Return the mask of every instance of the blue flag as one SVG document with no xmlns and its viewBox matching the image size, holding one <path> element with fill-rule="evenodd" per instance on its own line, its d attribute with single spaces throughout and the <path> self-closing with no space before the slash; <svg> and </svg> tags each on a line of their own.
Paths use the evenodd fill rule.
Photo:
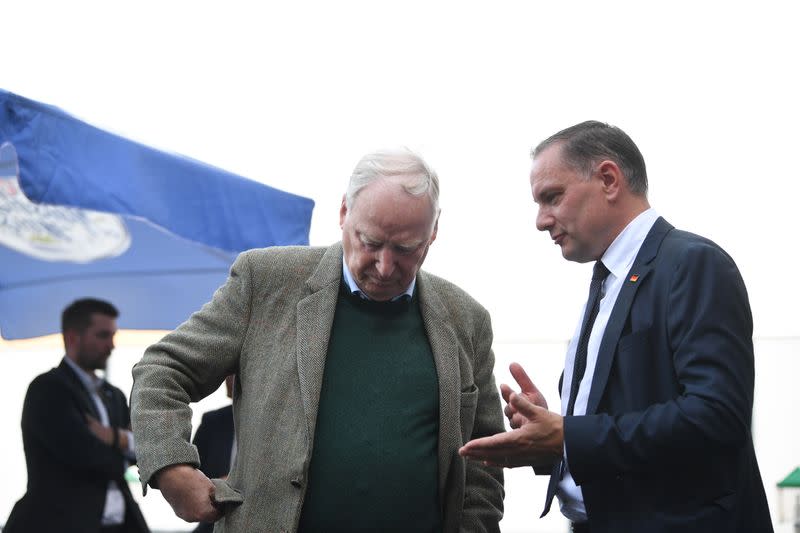
<svg viewBox="0 0 800 533">
<path fill-rule="evenodd" d="M 166 153 L 90 126 L 58 109 L 0 90 L 0 333 L 5 339 L 27 338 L 59 331 L 60 311 L 74 299 L 90 296 L 109 300 L 120 309 L 119 327 L 134 329 L 173 329 L 203 304 L 224 281 L 235 254 L 249 248 L 307 243 L 314 202 L 185 157 Z"/>
</svg>

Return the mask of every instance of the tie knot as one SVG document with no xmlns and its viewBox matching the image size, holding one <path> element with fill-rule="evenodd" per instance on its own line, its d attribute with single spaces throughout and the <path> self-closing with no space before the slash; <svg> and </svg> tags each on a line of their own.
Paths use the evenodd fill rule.
<svg viewBox="0 0 800 533">
<path fill-rule="evenodd" d="M 597 260 L 594 266 L 593 271 L 592 280 L 602 280 L 606 278 L 609 273 L 609 271 L 601 261 Z"/>
</svg>

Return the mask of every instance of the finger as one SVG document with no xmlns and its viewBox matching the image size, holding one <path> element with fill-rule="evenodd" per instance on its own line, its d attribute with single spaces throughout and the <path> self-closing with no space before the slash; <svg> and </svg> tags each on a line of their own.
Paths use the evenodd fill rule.
<svg viewBox="0 0 800 533">
<path fill-rule="evenodd" d="M 208 477 L 203 474 L 203 481 L 209 483 L 208 492 L 208 501 L 211 506 L 210 517 L 209 515 L 202 521 L 209 522 L 215 522 L 221 518 L 225 513 L 225 504 L 217 501 L 216 496 L 216 488 Z"/>
<path fill-rule="evenodd" d="M 510 399 L 509 404 L 514 407 L 516 411 L 528 419 L 532 420 L 543 415 L 547 410 L 536 405 L 523 395 L 521 394 L 512 394 Z"/>
<path fill-rule="evenodd" d="M 177 516 L 188 522 L 206 522 L 211 523 L 215 522 L 221 518 L 223 513 L 221 512 L 209 503 L 210 504 L 204 505 L 198 509 L 185 509 L 180 512 L 175 511 Z"/>
<path fill-rule="evenodd" d="M 508 404 L 504 407 L 504 413 L 506 417 L 510 420 L 517 412 L 517 410 L 512 406 Z"/>
<path fill-rule="evenodd" d="M 207 492 L 207 496 L 201 495 L 203 489 L 188 495 L 184 495 L 189 499 L 179 504 L 180 512 L 176 509 L 176 514 L 181 518 L 188 522 L 207 522 L 212 523 L 220 519 L 224 513 L 223 505 L 218 503 L 214 499 L 213 488 Z"/>
<path fill-rule="evenodd" d="M 531 453 L 530 449 L 522 443 L 518 442 L 508 447 L 493 449 L 476 449 L 462 455 L 468 459 L 480 461 L 489 466 L 514 468 L 520 466 L 528 466 L 542 463 L 544 460 L 535 453 Z"/>
<path fill-rule="evenodd" d="M 516 412 L 509 420 L 510 425 L 513 429 L 517 429 L 529 421 L 526 417 Z"/>
<path fill-rule="evenodd" d="M 512 388 L 506 384 L 501 384 L 500 387 L 500 391 L 503 398 L 507 403 L 510 395 L 514 392 Z"/>
<path fill-rule="evenodd" d="M 508 432 L 500 433 L 490 436 L 472 440 L 466 443 L 459 451 L 460 455 L 465 456 L 478 456 L 476 455 L 489 452 L 504 451 L 514 445 L 517 436 L 513 430 Z"/>
<path fill-rule="evenodd" d="M 520 386 L 522 392 L 528 394 L 541 394 L 521 365 L 515 362 L 509 367 L 511 373 L 515 380 Z"/>
<path fill-rule="evenodd" d="M 211 494 L 209 500 L 212 508 L 207 514 L 203 521 L 208 522 L 214 522 L 218 520 L 225 514 L 225 504 L 216 501 L 213 494 Z"/>
<path fill-rule="evenodd" d="M 487 449 L 477 450 L 465 456 L 466 458 L 480 461 L 491 464 L 493 466 L 498 466 L 502 467 L 507 466 L 511 467 L 525 464 L 529 464 L 534 460 L 528 457 L 529 454 L 527 450 L 516 447 L 510 449 Z"/>
<path fill-rule="evenodd" d="M 482 461 L 485 466 L 501 468 L 515 468 L 523 466 L 531 466 L 530 461 L 521 460 L 517 460 L 506 458 L 502 460 L 494 461 L 488 460 Z"/>
<path fill-rule="evenodd" d="M 211 523 L 218 521 L 224 514 L 221 509 L 214 507 L 212 511 L 205 515 L 201 521 Z"/>
</svg>

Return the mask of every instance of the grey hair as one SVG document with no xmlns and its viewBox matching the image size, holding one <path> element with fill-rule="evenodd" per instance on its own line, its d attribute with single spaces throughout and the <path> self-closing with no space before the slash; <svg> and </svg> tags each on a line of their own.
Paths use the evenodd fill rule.
<svg viewBox="0 0 800 533">
<path fill-rule="evenodd" d="M 420 156 L 407 148 L 403 147 L 398 149 L 387 149 L 375 151 L 364 156 L 357 164 L 350 178 L 346 193 L 346 207 L 350 210 L 360 191 L 369 184 L 380 179 L 400 177 L 408 179 L 402 185 L 405 192 L 413 196 L 420 196 L 428 194 L 435 213 L 439 212 L 439 181 L 437 175 Z"/>
<path fill-rule="evenodd" d="M 622 171 L 632 192 L 645 197 L 648 189 L 646 168 L 643 156 L 631 138 L 618 127 L 596 121 L 587 121 L 562 130 L 543 141 L 531 151 L 531 157 L 535 159 L 541 152 L 550 146 L 558 143 L 562 145 L 562 155 L 565 163 L 588 176 L 595 164 L 602 160 L 607 159 L 614 161 Z"/>
</svg>

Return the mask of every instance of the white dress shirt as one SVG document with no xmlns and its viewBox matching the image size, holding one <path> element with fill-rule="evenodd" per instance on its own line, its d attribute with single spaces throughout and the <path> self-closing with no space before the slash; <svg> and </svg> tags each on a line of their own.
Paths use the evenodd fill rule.
<svg viewBox="0 0 800 533">
<path fill-rule="evenodd" d="M 644 240 L 659 216 L 651 207 L 631 221 L 612 243 L 600 259 L 610 273 L 603 283 L 599 310 L 592 329 L 588 343 L 586 369 L 578 390 L 573 412 L 575 416 L 585 415 L 600 345 L 610 316 L 620 291 Z M 563 474 L 556 493 L 559 499 L 562 514 L 574 522 L 585 522 L 587 517 L 581 489 L 575 483 L 569 471 L 567 456 Z M 561 413 L 566 414 L 570 391 L 576 350 L 585 311 L 585 303 L 581 316 L 567 350 L 561 395 Z"/>
<path fill-rule="evenodd" d="M 70 358 L 65 356 L 64 360 L 76 374 L 92 399 L 100 417 L 100 422 L 103 426 L 110 427 L 110 422 L 108 412 L 104 403 L 100 396 L 104 380 L 83 370 L 74 362 Z M 125 502 L 123 494 L 115 481 L 111 480 L 108 485 L 104 507 L 101 521 L 101 525 L 119 525 L 125 522 Z M 134 441 L 132 432 L 120 428 L 120 431 L 125 431 L 128 437 L 128 448 L 125 455 L 131 458 L 135 457 Z"/>
</svg>

